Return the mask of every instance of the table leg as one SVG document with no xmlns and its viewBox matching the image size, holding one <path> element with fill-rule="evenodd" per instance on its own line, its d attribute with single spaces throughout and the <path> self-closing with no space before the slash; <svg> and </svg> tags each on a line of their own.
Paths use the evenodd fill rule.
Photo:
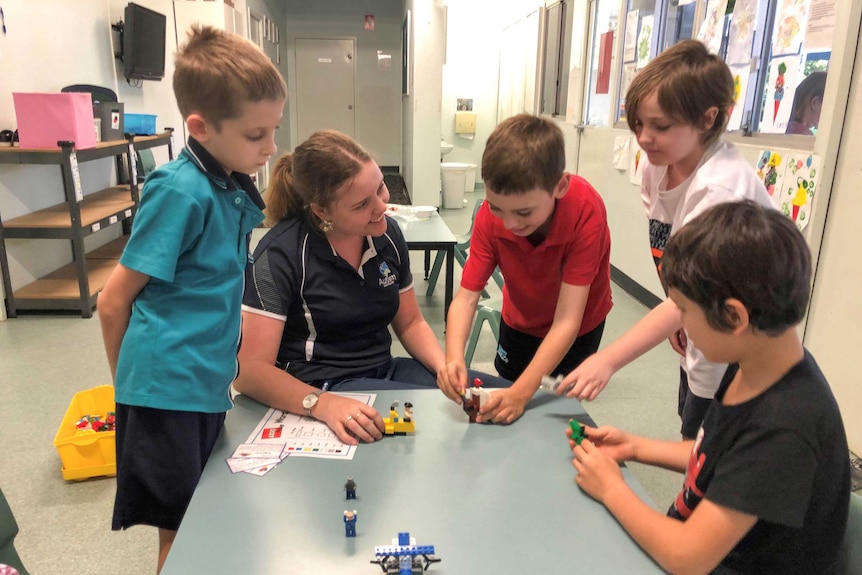
<svg viewBox="0 0 862 575">
<path fill-rule="evenodd" d="M 425 281 L 429 281 L 430 263 L 431 258 L 430 254 L 432 253 L 427 248 L 424 252 L 424 277 Z"/>
<path fill-rule="evenodd" d="M 454 245 L 450 245 L 447 249 L 446 256 L 446 269 L 445 292 L 445 310 L 446 317 L 444 320 L 444 324 L 448 317 L 448 313 L 449 307 L 453 298 L 454 272 L 455 249 Z"/>
</svg>

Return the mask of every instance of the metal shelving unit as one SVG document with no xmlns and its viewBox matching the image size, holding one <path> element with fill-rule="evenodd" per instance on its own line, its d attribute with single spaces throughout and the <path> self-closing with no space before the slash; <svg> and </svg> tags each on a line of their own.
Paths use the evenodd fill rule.
<svg viewBox="0 0 862 575">
<path fill-rule="evenodd" d="M 57 165 L 61 169 L 65 201 L 59 204 L 4 221 L 0 215 L 0 265 L 6 297 L 7 317 L 16 318 L 19 310 L 80 310 L 82 317 L 91 318 L 96 304 L 96 297 L 119 259 L 128 236 L 123 236 L 89 253 L 85 252 L 84 237 L 120 222 L 126 235 L 139 204 L 139 191 L 134 151 L 167 145 L 169 156 L 173 160 L 172 129 L 167 129 L 164 133 L 154 136 L 127 135 L 126 139 L 99 143 L 95 147 L 76 150 L 73 142 L 59 142 L 57 149 L 32 149 L 12 148 L 0 149 L 0 164 L 26 164 Z M 73 258 L 72 262 L 25 286 L 13 291 L 6 250 L 6 239 L 52 239 L 70 241 Z M 129 184 L 115 186 L 84 196 L 80 180 L 79 163 L 114 156 L 119 182 L 125 168 L 131 176 Z"/>
</svg>

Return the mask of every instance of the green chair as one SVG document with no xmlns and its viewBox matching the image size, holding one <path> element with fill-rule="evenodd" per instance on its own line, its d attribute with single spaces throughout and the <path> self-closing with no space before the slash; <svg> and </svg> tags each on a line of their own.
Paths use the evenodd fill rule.
<svg viewBox="0 0 862 575">
<path fill-rule="evenodd" d="M 456 243 L 454 251 L 455 258 L 463 269 L 466 262 L 476 214 L 484 201 L 484 198 L 479 198 L 474 205 L 470 226 L 466 233 L 462 235 L 456 235 Z M 432 296 L 435 290 L 437 281 L 445 259 L 445 252 L 439 250 L 436 256 L 428 278 L 428 286 L 426 292 L 427 297 Z M 504 281 L 498 267 L 492 272 L 492 277 L 500 289 L 502 289 Z M 489 296 L 487 291 L 482 289 L 482 298 L 486 300 Z"/>
<path fill-rule="evenodd" d="M 13 567 L 17 569 L 21 575 L 28 575 L 14 547 L 14 540 L 19 531 L 17 523 L 7 502 L 1 490 L 0 491 L 0 564 L 5 564 Z"/>
<path fill-rule="evenodd" d="M 148 149 L 136 150 L 136 155 L 137 171 L 140 182 L 143 183 L 148 175 L 155 170 L 156 164 L 152 150 Z"/>
<path fill-rule="evenodd" d="M 843 561 L 844 571 L 847 575 L 862 574 L 862 496 L 851 492 L 848 521 L 843 546 L 841 551 Z"/>
<path fill-rule="evenodd" d="M 484 323 L 487 322 L 494 336 L 496 341 L 499 341 L 499 333 L 501 321 L 501 298 L 494 298 L 482 304 L 478 305 L 471 332 L 468 338 L 465 353 L 465 362 L 467 367 L 470 367 L 481 332 Z"/>
</svg>

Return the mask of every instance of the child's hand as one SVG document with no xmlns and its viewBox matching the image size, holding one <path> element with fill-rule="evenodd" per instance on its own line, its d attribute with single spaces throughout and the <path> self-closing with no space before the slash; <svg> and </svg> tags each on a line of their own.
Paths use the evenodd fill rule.
<svg viewBox="0 0 862 575">
<path fill-rule="evenodd" d="M 523 413 L 527 402 L 529 401 L 530 397 L 524 397 L 514 390 L 510 388 L 496 390 L 490 394 L 490 397 L 477 416 L 476 421 L 480 423 L 495 423 L 510 424 L 519 418 Z"/>
<path fill-rule="evenodd" d="M 618 463 L 635 460 L 635 449 L 634 444 L 630 435 L 614 427 L 608 426 L 604 426 L 597 428 L 584 426 L 587 439 L 597 448 L 609 457 Z M 566 434 L 569 439 L 570 448 L 574 451 L 576 444 L 571 438 L 571 427 L 566 427 Z"/>
<path fill-rule="evenodd" d="M 461 394 L 467 383 L 467 371 L 465 361 L 448 361 L 442 370 L 437 371 L 437 385 L 446 397 L 454 401 L 459 404 L 461 403 Z"/>
<path fill-rule="evenodd" d="M 329 393 L 323 393 L 320 397 L 315 413 L 320 421 L 324 421 L 342 442 L 349 445 L 356 445 L 360 441 L 369 443 L 383 438 L 384 425 L 382 417 L 373 407 L 353 399 Z"/>
<path fill-rule="evenodd" d="M 603 362 L 599 354 L 594 354 L 586 359 L 573 371 L 566 376 L 557 388 L 557 396 L 565 393 L 567 397 L 582 400 L 594 400 L 607 384 L 614 372 L 610 367 Z"/>
<path fill-rule="evenodd" d="M 686 354 L 687 340 L 687 336 L 684 329 L 680 329 L 669 338 L 670 343 L 673 349 L 680 355 L 684 357 Z"/>
<path fill-rule="evenodd" d="M 577 471 L 576 481 L 579 487 L 596 500 L 604 504 L 615 489 L 625 485 L 618 463 L 587 439 L 574 448 L 574 454 L 573 465 Z"/>
</svg>

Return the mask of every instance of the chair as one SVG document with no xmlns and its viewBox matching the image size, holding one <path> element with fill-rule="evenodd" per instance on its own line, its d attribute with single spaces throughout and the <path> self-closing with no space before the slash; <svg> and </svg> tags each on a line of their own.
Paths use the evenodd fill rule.
<svg viewBox="0 0 862 575">
<path fill-rule="evenodd" d="M 7 502 L 1 490 L 0 491 L 0 564 L 4 564 L 9 565 L 17 569 L 21 575 L 28 575 L 14 547 L 14 540 L 19 531 L 17 523 Z"/>
<path fill-rule="evenodd" d="M 470 226 L 466 233 L 462 235 L 456 235 L 456 243 L 454 253 L 456 261 L 464 268 L 466 261 L 476 215 L 484 200 L 483 198 L 479 198 L 474 205 Z M 427 297 L 432 296 L 435 290 L 437 280 L 445 260 L 445 252 L 438 251 L 428 278 L 428 286 L 426 292 Z M 492 274 L 492 277 L 500 289 L 502 289 L 504 281 L 499 269 L 497 267 Z M 490 297 L 487 291 L 483 289 L 481 298 L 486 299 Z"/>
<path fill-rule="evenodd" d="M 841 552 L 844 569 L 844 573 L 849 575 L 862 573 L 862 496 L 855 493 L 851 493 L 847 527 Z"/>
<path fill-rule="evenodd" d="M 465 353 L 465 362 L 468 369 L 471 365 L 472 361 L 484 321 L 487 322 L 494 336 L 496 341 L 499 341 L 499 333 L 501 321 L 501 298 L 495 298 L 484 303 L 478 305 L 471 332 L 468 338 Z"/>
<path fill-rule="evenodd" d="M 146 177 L 155 170 L 156 164 L 152 150 L 148 149 L 136 150 L 136 155 L 137 173 L 141 182 L 145 181 Z"/>
</svg>

